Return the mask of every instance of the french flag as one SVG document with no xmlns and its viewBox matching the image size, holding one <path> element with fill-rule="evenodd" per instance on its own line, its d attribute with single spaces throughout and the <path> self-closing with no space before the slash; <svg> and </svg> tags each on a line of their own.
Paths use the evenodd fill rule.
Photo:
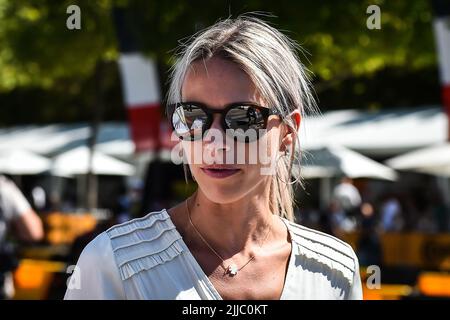
<svg viewBox="0 0 450 320">
<path fill-rule="evenodd" d="M 151 151 L 158 151 L 160 146 L 161 102 L 160 83 L 156 64 L 154 60 L 145 56 L 140 52 L 137 38 L 133 32 L 133 17 L 128 14 L 123 8 L 114 8 L 113 14 L 120 50 L 119 64 L 124 100 L 126 107 L 131 131 L 131 135 L 136 147 L 136 152 Z"/>
<path fill-rule="evenodd" d="M 159 132 L 161 120 L 160 95 L 159 79 L 155 62 L 139 53 L 136 52 L 132 53 L 122 53 L 119 60 L 120 69 L 125 103 L 127 108 L 132 137 L 136 147 L 137 152 L 159 149 Z"/>
<path fill-rule="evenodd" d="M 442 85 L 442 102 L 448 118 L 448 133 L 447 138 L 450 142 L 450 0 L 433 0 L 434 18 L 433 24 L 435 37 L 436 41 L 439 64 L 441 87 Z"/>
</svg>

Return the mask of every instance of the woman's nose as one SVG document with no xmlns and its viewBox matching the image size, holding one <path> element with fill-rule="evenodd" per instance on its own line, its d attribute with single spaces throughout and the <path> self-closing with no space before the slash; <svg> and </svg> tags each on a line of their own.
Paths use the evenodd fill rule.
<svg viewBox="0 0 450 320">
<path fill-rule="evenodd" d="M 206 131 L 203 138 L 204 148 L 210 152 L 212 156 L 217 156 L 216 151 L 221 150 L 225 152 L 230 149 L 226 144 L 226 138 L 224 129 L 223 129 L 220 115 L 216 114 L 213 117 L 213 121 L 210 128 Z"/>
<path fill-rule="evenodd" d="M 221 118 L 219 114 L 214 114 L 213 116 L 213 120 L 210 127 L 205 133 L 203 140 L 205 142 L 213 142 L 219 139 L 220 140 L 225 141 L 225 133 L 221 123 Z"/>
</svg>

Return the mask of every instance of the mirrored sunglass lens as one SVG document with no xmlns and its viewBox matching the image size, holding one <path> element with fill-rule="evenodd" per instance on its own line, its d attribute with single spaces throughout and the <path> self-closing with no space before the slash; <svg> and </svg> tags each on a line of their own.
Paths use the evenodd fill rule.
<svg viewBox="0 0 450 320">
<path fill-rule="evenodd" d="M 228 127 L 229 128 L 234 130 L 233 134 L 238 140 L 247 141 L 247 142 L 256 140 L 258 137 L 258 130 L 265 129 L 265 121 L 264 116 L 260 110 L 260 109 L 250 106 L 241 106 L 236 108 L 231 109 L 227 114 L 225 118 L 225 121 Z"/>
<path fill-rule="evenodd" d="M 263 115 L 261 111 L 257 108 L 249 106 L 242 106 L 240 107 L 234 108 L 229 111 L 228 112 L 225 119 L 227 126 L 232 129 L 241 129 L 245 130 L 252 129 L 256 130 L 260 129 L 264 129 L 265 124 L 265 120 Z"/>
<path fill-rule="evenodd" d="M 202 109 L 194 106 L 188 105 L 179 105 L 175 110 L 172 117 L 172 122 L 175 129 L 176 134 L 182 137 L 188 137 L 201 136 L 202 128 L 206 124 L 207 120 L 207 116 Z"/>
</svg>

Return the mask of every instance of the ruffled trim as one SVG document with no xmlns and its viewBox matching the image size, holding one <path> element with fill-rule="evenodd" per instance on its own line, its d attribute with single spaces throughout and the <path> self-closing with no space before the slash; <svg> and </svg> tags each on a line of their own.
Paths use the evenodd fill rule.
<svg viewBox="0 0 450 320">
<path fill-rule="evenodd" d="M 117 237 L 113 239 L 114 245 L 113 250 L 114 252 L 119 250 L 128 248 L 129 247 L 146 243 L 152 243 L 152 246 L 160 238 L 170 238 L 164 240 L 168 241 L 175 236 L 177 238 L 181 238 L 175 235 L 173 231 L 169 236 L 163 234 L 169 231 L 175 230 L 175 226 L 171 227 L 164 226 L 162 227 L 156 227 L 152 229 L 138 229 L 133 232 L 128 234 L 127 236 Z"/>
<path fill-rule="evenodd" d="M 288 225 L 291 232 L 293 242 L 295 242 L 296 246 L 295 250 L 297 255 L 302 255 L 309 259 L 312 259 L 322 264 L 331 270 L 339 271 L 352 285 L 356 266 L 353 251 L 350 246 L 338 239 L 320 232 L 309 230 L 304 227 L 293 224 L 289 222 Z"/>
<path fill-rule="evenodd" d="M 165 221 L 169 219 L 168 214 L 164 211 L 157 212 L 152 212 L 143 217 L 134 219 L 112 227 L 106 231 L 111 239 L 129 234 L 137 230 L 140 230 L 150 228 L 158 221 Z"/>
<path fill-rule="evenodd" d="M 299 252 L 307 258 L 315 260 L 320 263 L 330 268 L 330 270 L 334 270 L 339 272 L 349 281 L 350 285 L 353 283 L 354 269 L 349 268 L 349 267 L 341 262 L 337 259 L 334 259 L 328 255 L 322 254 L 319 248 L 315 248 L 315 250 L 307 246 L 300 244 Z"/>
<path fill-rule="evenodd" d="M 318 243 L 324 246 L 331 248 L 338 253 L 343 255 L 351 259 L 353 255 L 351 247 L 343 241 L 335 237 L 325 233 L 315 230 L 310 229 L 300 225 L 289 222 L 290 227 L 294 233 L 307 240 L 314 243 Z"/>
<path fill-rule="evenodd" d="M 142 218 L 132 220 L 123 224 L 118 225 L 111 228 L 106 232 L 110 238 L 112 248 L 121 278 L 125 280 L 140 272 L 148 270 L 172 260 L 183 252 L 183 247 L 180 242 L 182 236 L 177 232 L 166 210 L 158 212 L 153 212 Z"/>
</svg>

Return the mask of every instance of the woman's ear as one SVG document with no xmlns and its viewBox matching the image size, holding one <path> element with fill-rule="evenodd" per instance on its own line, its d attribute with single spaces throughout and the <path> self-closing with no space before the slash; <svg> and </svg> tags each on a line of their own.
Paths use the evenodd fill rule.
<svg viewBox="0 0 450 320">
<path fill-rule="evenodd" d="M 294 111 L 290 113 L 288 117 L 292 117 L 291 118 L 295 127 L 295 131 L 294 133 L 294 128 L 288 127 L 290 126 L 285 125 L 286 130 L 282 130 L 284 135 L 281 142 L 280 147 L 280 151 L 284 152 L 288 149 L 286 148 L 291 145 L 294 141 L 298 133 L 300 127 L 302 116 L 301 118 L 301 114 L 299 110 L 294 110 Z"/>
<path fill-rule="evenodd" d="M 296 127 L 296 131 L 298 131 L 299 130 L 302 118 L 301 114 L 299 110 L 294 110 L 290 115 L 293 120 L 294 123 Z"/>
</svg>

